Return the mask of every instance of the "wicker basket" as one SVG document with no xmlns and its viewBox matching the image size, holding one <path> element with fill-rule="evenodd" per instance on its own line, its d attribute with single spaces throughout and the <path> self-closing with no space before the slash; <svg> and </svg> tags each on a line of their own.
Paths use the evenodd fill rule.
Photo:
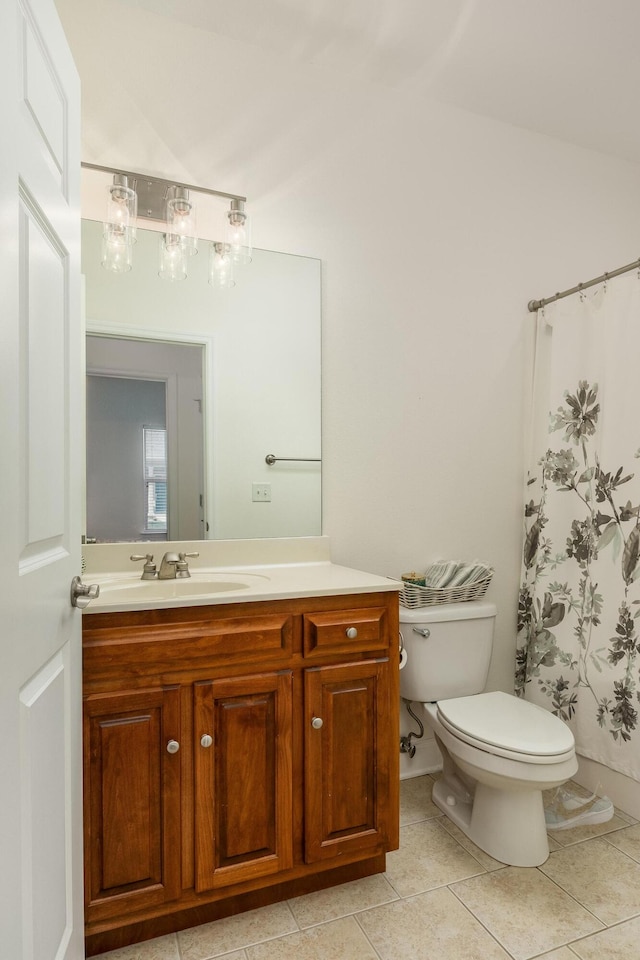
<svg viewBox="0 0 640 960">
<path fill-rule="evenodd" d="M 400 602 L 404 607 L 415 608 L 436 604 L 470 601 L 481 599 L 485 594 L 493 576 L 493 570 L 488 569 L 487 574 L 471 583 L 459 586 L 436 588 L 428 586 L 423 586 L 403 581 L 400 593 Z"/>
</svg>

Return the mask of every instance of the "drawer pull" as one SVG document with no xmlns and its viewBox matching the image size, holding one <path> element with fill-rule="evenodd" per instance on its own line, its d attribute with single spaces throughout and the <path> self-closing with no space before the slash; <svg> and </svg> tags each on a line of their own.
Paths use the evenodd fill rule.
<svg viewBox="0 0 640 960">
<path fill-rule="evenodd" d="M 200 740 L 200 743 L 203 748 L 208 748 L 212 746 L 213 740 L 212 736 L 208 734 L 203 734 Z"/>
<path fill-rule="evenodd" d="M 168 741 L 166 749 L 168 753 L 173 754 L 177 753 L 180 749 L 180 745 L 178 741 L 172 739 Z"/>
<path fill-rule="evenodd" d="M 312 724 L 313 729 L 318 730 L 322 728 L 323 722 L 322 718 L 314 716 L 311 721 L 311 726 Z"/>
<path fill-rule="evenodd" d="M 357 638 L 358 634 L 357 628 L 353 627 L 349 627 L 346 631 L 346 635 L 348 639 L 353 639 Z"/>
</svg>

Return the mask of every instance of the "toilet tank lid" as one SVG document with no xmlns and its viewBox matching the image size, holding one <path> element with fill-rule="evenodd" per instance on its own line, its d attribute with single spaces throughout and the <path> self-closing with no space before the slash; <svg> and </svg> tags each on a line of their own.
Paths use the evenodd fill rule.
<svg viewBox="0 0 640 960">
<path fill-rule="evenodd" d="M 416 608 L 406 608 L 400 605 L 400 623 L 424 623 L 496 617 L 497 610 L 495 604 L 481 600 L 443 604 L 433 604 L 428 606 Z"/>
</svg>

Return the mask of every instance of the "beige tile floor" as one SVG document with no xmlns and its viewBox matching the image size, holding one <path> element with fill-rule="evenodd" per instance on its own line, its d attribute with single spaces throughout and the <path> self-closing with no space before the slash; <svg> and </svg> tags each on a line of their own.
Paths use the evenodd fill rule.
<svg viewBox="0 0 640 960">
<path fill-rule="evenodd" d="M 401 846 L 387 857 L 386 873 L 100 955 L 103 960 L 374 960 L 594 960 L 640 960 L 640 824 L 619 810 L 608 823 L 553 833 L 550 858 L 539 869 L 506 867 L 478 849 L 430 802 L 432 779 L 427 776 L 401 782 Z"/>
</svg>

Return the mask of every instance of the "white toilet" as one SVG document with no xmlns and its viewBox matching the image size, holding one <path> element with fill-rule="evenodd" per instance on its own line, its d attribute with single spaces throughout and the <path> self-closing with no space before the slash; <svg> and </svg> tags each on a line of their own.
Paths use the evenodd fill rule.
<svg viewBox="0 0 640 960">
<path fill-rule="evenodd" d="M 427 719 L 443 756 L 443 775 L 434 783 L 433 801 L 479 847 L 503 863 L 518 866 L 538 866 L 547 859 L 549 852 L 541 790 L 557 787 L 572 777 L 578 769 L 573 734 L 562 720 L 538 706 L 503 692 L 483 693 L 491 658 L 496 606 L 482 600 L 410 609 L 400 608 L 400 626 L 406 662 L 400 674 L 401 698 L 424 704 Z"/>
</svg>

